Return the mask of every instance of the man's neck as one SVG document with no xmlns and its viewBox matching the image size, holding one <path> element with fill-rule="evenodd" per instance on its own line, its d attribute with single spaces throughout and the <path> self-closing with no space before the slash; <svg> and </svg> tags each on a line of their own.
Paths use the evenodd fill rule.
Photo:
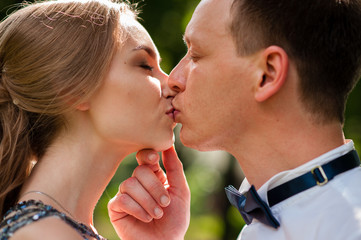
<svg viewBox="0 0 361 240">
<path fill-rule="evenodd" d="M 259 128 L 258 134 L 254 134 L 246 139 L 247 142 L 241 142 L 228 151 L 235 156 L 249 182 L 254 185 L 258 189 L 273 176 L 280 172 L 295 168 L 345 143 L 343 132 L 340 124 L 332 124 L 321 126 L 311 124 L 307 126 L 294 126 L 278 128 L 277 127 Z"/>
</svg>

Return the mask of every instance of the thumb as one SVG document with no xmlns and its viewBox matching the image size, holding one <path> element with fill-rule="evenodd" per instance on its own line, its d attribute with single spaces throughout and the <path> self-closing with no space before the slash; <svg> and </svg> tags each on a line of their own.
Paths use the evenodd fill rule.
<svg viewBox="0 0 361 240">
<path fill-rule="evenodd" d="M 183 192 L 188 190 L 188 186 L 185 175 L 183 169 L 183 165 L 179 158 L 178 157 L 175 149 L 173 145 L 172 147 L 162 153 L 162 157 L 164 168 L 165 168 L 168 181 L 170 188 L 175 188 Z"/>
</svg>

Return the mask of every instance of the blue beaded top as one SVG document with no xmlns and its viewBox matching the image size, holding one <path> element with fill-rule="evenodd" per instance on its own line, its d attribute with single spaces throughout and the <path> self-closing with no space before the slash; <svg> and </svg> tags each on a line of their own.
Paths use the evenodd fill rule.
<svg viewBox="0 0 361 240">
<path fill-rule="evenodd" d="M 91 229 L 87 226 L 74 220 L 68 216 L 49 205 L 46 205 L 40 201 L 30 200 L 28 201 L 20 202 L 6 213 L 0 225 L 0 240 L 8 240 L 16 231 L 25 226 L 32 223 L 48 217 L 56 217 L 62 220 L 73 228 L 86 240 L 92 239 L 103 240 L 107 240 L 101 236 L 97 234 Z"/>
</svg>

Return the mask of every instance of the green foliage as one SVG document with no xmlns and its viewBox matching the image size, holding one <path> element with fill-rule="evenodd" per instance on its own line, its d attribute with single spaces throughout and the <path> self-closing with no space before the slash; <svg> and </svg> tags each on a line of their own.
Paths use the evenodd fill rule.
<svg viewBox="0 0 361 240">
<path fill-rule="evenodd" d="M 223 189 L 225 185 L 232 184 L 238 187 L 242 178 L 241 170 L 236 167 L 236 162 L 230 155 L 223 153 L 199 153 L 183 146 L 180 142 L 177 133 L 176 146 L 180 157 L 184 163 L 186 175 L 192 192 L 192 203 L 191 207 L 192 215 L 190 227 L 185 240 L 206 240 L 235 239 L 244 224 L 242 219 L 235 208 L 231 207 L 227 200 Z M 138 4 L 141 8 L 141 22 L 149 32 L 158 48 L 163 60 L 161 66 L 168 74 L 187 51 L 182 39 L 185 28 L 191 17 L 194 9 L 200 0 L 146 0 Z M 99 202 L 95 211 L 95 224 L 100 234 L 111 240 L 119 239 L 109 222 L 107 211 L 107 203 L 116 193 L 121 182 L 129 177 L 137 164 L 133 154 L 124 160 Z M 354 140 L 357 148 L 361 153 L 361 87 L 359 83 L 350 96 L 346 111 L 345 136 Z M 0 18 L 2 19 L 17 6 L 13 5 L 22 1 L 21 0 L 0 0 Z"/>
<path fill-rule="evenodd" d="M 347 139 L 351 139 L 354 141 L 356 149 L 360 154 L 361 150 L 361 85 L 360 80 L 359 82 L 351 93 L 349 97 L 346 109 L 345 117 L 346 117 L 344 128 L 345 136 Z"/>
</svg>

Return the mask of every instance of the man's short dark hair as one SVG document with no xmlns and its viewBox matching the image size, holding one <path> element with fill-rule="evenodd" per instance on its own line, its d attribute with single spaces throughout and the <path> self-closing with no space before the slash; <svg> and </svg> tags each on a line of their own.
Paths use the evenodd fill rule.
<svg viewBox="0 0 361 240">
<path fill-rule="evenodd" d="M 240 55 L 247 55 L 272 45 L 280 46 L 286 51 L 289 57 L 296 65 L 300 81 L 300 95 L 306 109 L 317 116 L 317 120 L 325 123 L 337 120 L 343 124 L 346 99 L 360 76 L 361 54 L 361 0 L 234 0 L 231 10 L 232 17 L 231 32 L 234 38 Z"/>
</svg>

